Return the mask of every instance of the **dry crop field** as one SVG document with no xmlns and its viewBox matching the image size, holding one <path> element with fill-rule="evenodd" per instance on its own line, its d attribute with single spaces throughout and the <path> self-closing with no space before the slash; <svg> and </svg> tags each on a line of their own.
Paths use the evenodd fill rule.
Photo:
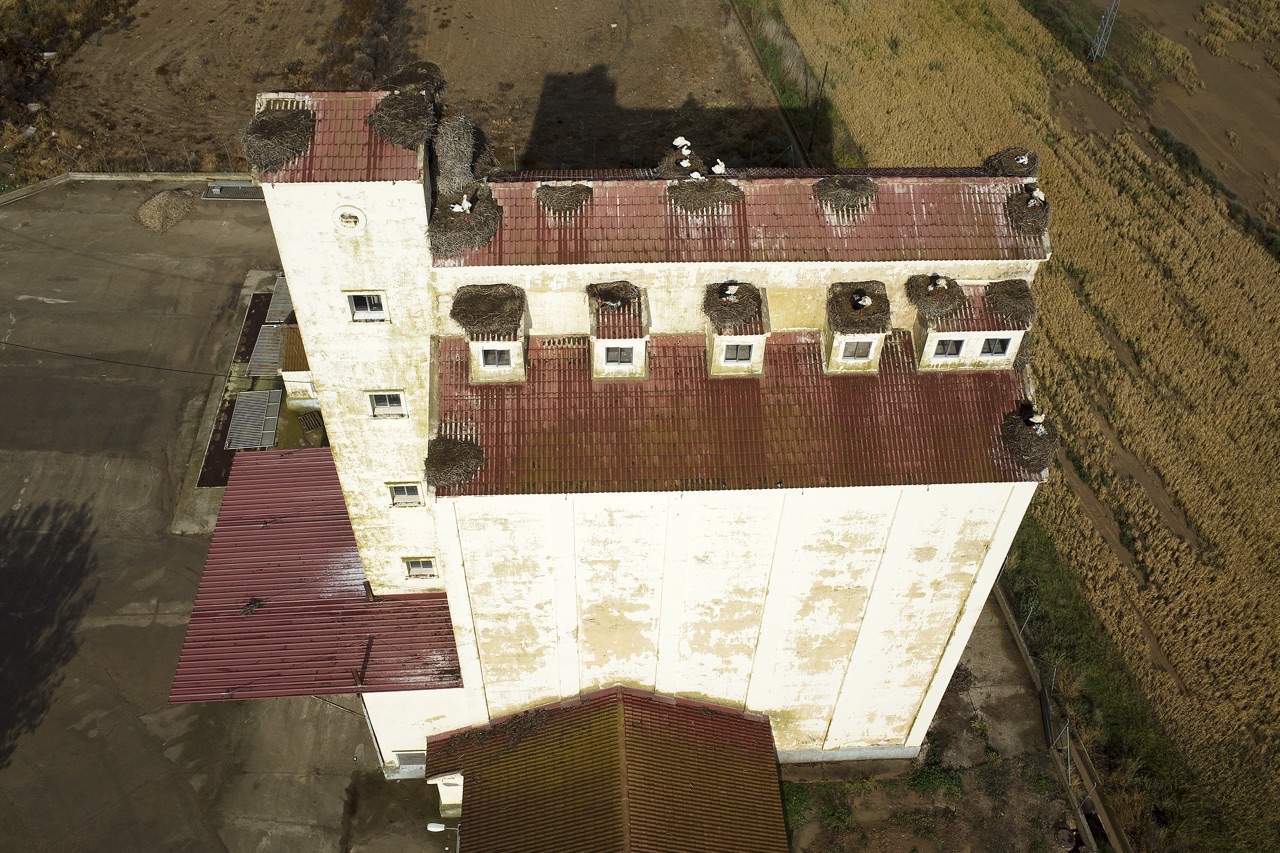
<svg viewBox="0 0 1280 853">
<path fill-rule="evenodd" d="M 1063 428 L 1067 453 L 1034 503 L 1033 516 L 1051 531 L 1060 553 L 1081 569 L 1081 584 L 1162 724 L 1186 755 L 1200 794 L 1217 801 L 1224 827 L 1201 834 L 1178 814 L 1151 813 L 1141 790 L 1145 767 L 1112 768 L 1134 785 L 1119 785 L 1116 804 L 1135 844 L 1151 850 L 1195 849 L 1196 839 L 1223 832 L 1242 850 L 1278 849 L 1280 800 L 1280 586 L 1275 557 L 1280 538 L 1280 488 L 1274 475 L 1280 441 L 1274 425 L 1280 398 L 1274 375 L 1280 354 L 1277 262 L 1236 227 L 1206 185 L 1179 172 L 1144 127 L 1114 115 L 1114 133 L 1072 132 L 1057 115 L 1074 98 L 1097 99 L 1088 71 L 1015 0 L 896 2 L 781 0 L 780 11 L 813 66 L 832 62 L 831 98 L 873 166 L 974 163 L 1005 144 L 1025 144 L 1041 152 L 1041 181 L 1051 200 L 1054 254 L 1034 284 L 1042 318 L 1032 367 L 1040 393 Z M 1076 720 L 1081 736 L 1097 738 L 1100 720 Z"/>
</svg>

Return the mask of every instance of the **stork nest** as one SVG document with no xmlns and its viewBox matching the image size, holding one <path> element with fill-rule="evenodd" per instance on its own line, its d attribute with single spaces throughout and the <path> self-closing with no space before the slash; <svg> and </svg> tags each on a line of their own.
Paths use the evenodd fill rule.
<svg viewBox="0 0 1280 853">
<path fill-rule="evenodd" d="M 426 459 L 424 463 L 425 471 L 424 477 L 428 485 L 437 487 L 466 482 L 474 478 L 479 472 L 484 460 L 484 450 L 477 444 L 472 441 L 440 436 L 429 441 Z"/>
<path fill-rule="evenodd" d="M 436 180 L 436 191 L 441 195 L 454 195 L 464 192 L 475 180 L 475 166 L 481 149 L 479 135 L 470 117 L 460 110 L 446 108 L 439 120 L 432 144 L 437 169 Z"/>
<path fill-rule="evenodd" d="M 503 214 L 502 207 L 493 199 L 491 189 L 485 183 L 471 186 L 472 210 L 468 213 L 452 211 L 451 205 L 460 202 L 467 193 L 463 192 L 448 196 L 439 196 L 428 227 L 428 236 L 431 253 L 437 257 L 452 257 L 487 244 L 497 232 L 501 225 Z"/>
<path fill-rule="evenodd" d="M 680 181 L 668 186 L 667 191 L 669 198 L 675 206 L 688 213 L 701 213 L 721 206 L 735 203 L 741 201 L 745 194 L 741 188 L 729 181 L 721 178 Z"/>
<path fill-rule="evenodd" d="M 988 285 L 985 292 L 984 302 L 988 312 L 1000 314 L 1006 317 L 1016 324 L 1027 325 L 1033 324 L 1037 317 L 1037 310 L 1031 288 L 1026 280 L 1015 279 L 995 282 Z"/>
<path fill-rule="evenodd" d="M 507 338 L 515 336 L 520 332 L 526 305 L 525 291 L 508 283 L 488 285 L 467 285 L 460 287 L 455 296 L 449 317 L 462 326 L 470 338 L 494 337 Z"/>
<path fill-rule="evenodd" d="M 825 208 L 836 213 L 860 213 L 867 210 L 876 197 L 878 190 L 876 184 L 868 178 L 860 176 L 841 175 L 820 179 L 813 186 L 813 194 L 816 201 Z"/>
<path fill-rule="evenodd" d="M 1014 360 L 1013 366 L 1016 371 L 1023 371 L 1029 366 L 1032 355 L 1037 339 L 1033 330 L 1028 330 L 1023 336 Z"/>
<path fill-rule="evenodd" d="M 968 298 L 963 289 L 955 279 L 939 275 L 917 275 L 907 278 L 906 291 L 908 298 L 917 309 L 921 317 L 927 322 L 951 316 L 964 309 L 968 304 Z"/>
<path fill-rule="evenodd" d="M 196 197 L 191 191 L 184 189 L 171 189 L 154 194 L 140 205 L 135 213 L 136 220 L 149 229 L 158 233 L 164 233 L 185 218 L 194 205 Z"/>
<path fill-rule="evenodd" d="M 760 315 L 762 306 L 762 298 L 759 290 L 751 284 L 730 281 L 721 283 L 708 285 L 705 290 L 702 308 L 704 313 L 712 323 L 719 334 L 728 334 L 736 327 L 750 321 Z"/>
<path fill-rule="evenodd" d="M 1034 177 L 1038 174 L 1039 158 L 1034 151 L 1020 147 L 1008 147 L 988 157 L 983 163 L 983 170 L 986 175 L 997 177 Z M 1017 157 L 1025 157 L 1027 161 L 1025 164 L 1017 161 Z"/>
<path fill-rule="evenodd" d="M 421 61 L 400 66 L 396 71 L 379 81 L 375 86 L 375 90 L 395 91 L 400 90 L 410 90 L 424 93 L 429 99 L 439 94 L 447 85 L 441 69 L 437 64 L 427 61 Z"/>
<path fill-rule="evenodd" d="M 692 172 L 696 171 L 705 176 L 709 173 L 706 164 L 696 154 L 691 153 L 687 159 L 677 150 L 673 150 L 664 157 L 654 171 L 656 177 L 668 180 L 686 180 Z M 690 166 L 686 167 L 680 166 L 680 161 L 689 159 Z"/>
<path fill-rule="evenodd" d="M 1027 184 L 1024 191 L 1012 193 L 1006 200 L 1005 208 L 1008 216 L 1015 229 L 1021 233 L 1033 236 L 1042 236 L 1047 231 L 1050 213 L 1049 202 L 1036 199 L 1031 193 L 1037 188 L 1034 184 Z"/>
<path fill-rule="evenodd" d="M 879 281 L 870 280 L 855 282 L 840 282 L 832 284 L 828 289 L 827 314 L 832 331 L 838 334 L 877 334 L 890 331 L 890 305 L 885 284 Z M 854 300 L 861 296 L 871 297 L 871 305 L 861 308 Z"/>
<path fill-rule="evenodd" d="M 313 140 L 316 124 L 316 115 L 312 110 L 301 107 L 296 108 L 263 110 L 256 114 L 241 134 L 242 146 L 249 163 L 261 173 L 275 172 L 283 168 L 305 153 Z"/>
<path fill-rule="evenodd" d="M 415 151 L 434 137 L 437 125 L 436 109 L 433 94 L 428 90 L 407 87 L 392 92 L 380 100 L 371 113 L 366 117 L 365 122 L 379 138 L 390 144 Z"/>
<path fill-rule="evenodd" d="M 544 210 L 550 213 L 571 214 L 581 211 L 593 197 L 593 188 L 583 184 L 570 184 L 568 185 L 543 185 L 535 188 L 535 196 Z"/>
<path fill-rule="evenodd" d="M 1046 435 L 1039 435 L 1029 420 L 1036 411 L 1030 402 L 1023 402 L 1017 410 L 1006 413 L 1001 422 L 1001 435 L 1011 455 L 1017 464 L 1031 471 L 1039 472 L 1049 467 L 1055 455 L 1060 439 L 1060 434 L 1056 426 L 1047 418 L 1041 425 Z"/>
<path fill-rule="evenodd" d="M 615 281 L 604 283 L 593 283 L 586 288 L 588 296 L 607 307 L 620 308 L 635 301 L 639 298 L 639 289 L 628 281 Z"/>
</svg>

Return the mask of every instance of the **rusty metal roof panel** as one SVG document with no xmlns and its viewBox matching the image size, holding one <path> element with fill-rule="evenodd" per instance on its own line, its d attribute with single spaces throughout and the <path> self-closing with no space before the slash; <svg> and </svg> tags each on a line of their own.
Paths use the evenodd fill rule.
<svg viewBox="0 0 1280 853">
<path fill-rule="evenodd" d="M 764 376 L 744 378 L 709 378 L 704 337 L 695 335 L 652 336 L 648 352 L 649 380 L 592 382 L 588 339 L 530 339 L 526 383 L 476 386 L 468 384 L 465 341 L 453 338 L 440 340 L 440 429 L 466 431 L 485 448 L 485 462 L 475 480 L 439 489 L 440 496 L 588 492 L 831 487 L 947 483 L 1035 481 L 1039 477 L 1016 466 L 999 436 L 999 421 L 1023 396 L 1021 377 L 1014 371 L 917 371 L 909 332 L 888 335 L 878 374 L 826 376 L 817 333 L 774 333 L 766 343 Z"/>
<path fill-rule="evenodd" d="M 369 599 L 365 593 L 364 575 L 330 450 L 321 448 L 236 454 L 175 675 L 170 702 L 180 702 L 458 687 L 461 679 L 448 605 L 443 593 Z"/>
<path fill-rule="evenodd" d="M 310 146 L 303 155 L 278 171 L 259 175 L 260 183 L 356 182 L 420 180 L 418 153 L 383 142 L 364 121 L 387 92 L 316 92 L 272 96 L 267 102 L 269 108 L 287 108 L 292 104 L 308 107 L 316 113 L 316 130 Z"/>
</svg>

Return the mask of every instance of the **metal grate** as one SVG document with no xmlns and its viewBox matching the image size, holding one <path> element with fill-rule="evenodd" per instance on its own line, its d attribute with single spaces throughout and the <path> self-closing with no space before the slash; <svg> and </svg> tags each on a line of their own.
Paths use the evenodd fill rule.
<svg viewBox="0 0 1280 853">
<path fill-rule="evenodd" d="M 313 411 L 303 413 L 299 415 L 299 421 L 304 431 L 309 431 L 323 428 L 323 420 L 320 412 Z"/>
<path fill-rule="evenodd" d="M 285 333 L 284 327 L 276 325 L 267 325 L 262 327 L 249 360 L 247 371 L 249 377 L 265 377 L 277 375 L 281 369 Z"/>
<path fill-rule="evenodd" d="M 282 273 L 277 276 L 275 288 L 265 321 L 267 323 L 285 323 L 293 313 L 294 309 L 287 283 L 286 278 Z"/>
<path fill-rule="evenodd" d="M 237 396 L 225 446 L 228 450 L 274 447 L 275 433 L 279 416 L 282 394 L 281 390 L 240 392 Z"/>
</svg>

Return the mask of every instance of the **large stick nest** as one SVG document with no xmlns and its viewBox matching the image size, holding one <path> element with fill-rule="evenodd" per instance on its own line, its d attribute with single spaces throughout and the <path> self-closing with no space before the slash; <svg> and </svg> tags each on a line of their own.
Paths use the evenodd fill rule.
<svg viewBox="0 0 1280 853">
<path fill-rule="evenodd" d="M 1042 236 L 1048 229 L 1050 206 L 1048 202 L 1036 198 L 1033 193 L 1036 188 L 1034 184 L 1028 184 L 1024 191 L 1012 193 L 1006 200 L 1005 209 L 1010 220 L 1017 231 L 1033 236 Z"/>
<path fill-rule="evenodd" d="M 890 331 L 890 305 L 885 284 L 879 281 L 870 280 L 854 282 L 840 282 L 832 284 L 828 289 L 827 309 L 828 321 L 833 332 L 840 334 L 877 334 Z M 857 302 L 860 297 L 870 297 L 871 303 L 864 307 Z"/>
<path fill-rule="evenodd" d="M 428 236 L 431 253 L 437 257 L 451 257 L 486 244 L 491 240 L 501 226 L 503 213 L 501 206 L 493 199 L 491 191 L 487 184 L 476 184 L 469 192 L 463 192 L 450 196 L 438 196 L 428 229 Z M 471 199 L 472 209 L 468 212 L 457 212 L 452 210 L 452 205 L 461 202 L 464 197 Z"/>
<path fill-rule="evenodd" d="M 521 330 L 526 303 L 525 291 L 508 283 L 488 285 L 467 285 L 459 288 L 450 311 L 451 318 L 462 326 L 470 338 L 491 337 L 513 337 Z"/>
<path fill-rule="evenodd" d="M 584 184 L 570 184 L 568 185 L 546 185 L 538 186 L 535 190 L 535 196 L 545 211 L 555 214 L 572 214 L 581 211 L 593 197 L 593 188 Z"/>
<path fill-rule="evenodd" d="M 1060 439 L 1060 432 L 1052 422 L 1046 419 L 1039 425 L 1042 436 L 1030 419 L 1037 414 L 1031 403 L 1023 402 L 1017 410 L 1007 413 L 1001 421 L 1001 435 L 1015 462 L 1029 470 L 1039 472 L 1049 467 L 1055 455 Z"/>
<path fill-rule="evenodd" d="M 301 156 L 309 147 L 314 136 L 316 124 L 316 115 L 311 109 L 300 108 L 262 110 L 256 114 L 241 134 L 242 147 L 249 162 L 254 168 L 263 173 L 278 171 Z"/>
<path fill-rule="evenodd" d="M 593 283 L 587 287 L 587 295 L 605 307 L 619 309 L 633 302 L 639 298 L 639 289 L 628 281 L 615 281 L 604 283 Z"/>
<path fill-rule="evenodd" d="M 375 86 L 375 90 L 390 91 L 398 91 L 411 90 L 425 94 L 430 98 L 440 93 L 447 85 L 440 66 L 432 62 L 422 61 L 401 66 L 396 71 L 379 81 Z"/>
<path fill-rule="evenodd" d="M 656 177 L 668 180 L 683 180 L 688 178 L 691 173 L 696 171 L 703 175 L 707 175 L 708 171 L 704 161 L 695 154 L 691 152 L 687 158 L 682 155 L 679 150 L 673 150 L 664 157 L 654 171 Z M 681 161 L 688 159 L 690 165 L 686 167 L 680 165 Z"/>
<path fill-rule="evenodd" d="M 152 231 L 163 233 L 185 218 L 195 204 L 195 196 L 191 191 L 184 189 L 171 189 L 154 194 L 140 205 L 135 214 L 136 220 Z"/>
<path fill-rule="evenodd" d="M 463 192 L 479 178 L 491 174 L 497 170 L 497 163 L 484 135 L 464 112 L 446 105 L 441 112 L 432 145 L 436 166 L 436 193 L 443 195 L 455 195 Z"/>
<path fill-rule="evenodd" d="M 669 185 L 667 189 L 668 195 L 673 204 L 685 212 L 700 213 L 724 205 L 732 204 L 741 201 L 744 197 L 744 190 L 727 180 L 720 178 L 705 179 L 682 181 Z"/>
<path fill-rule="evenodd" d="M 983 170 L 988 176 L 1005 177 L 1034 177 L 1038 174 L 1039 158 L 1035 152 L 1021 147 L 1009 147 L 990 156 L 983 162 Z"/>
<path fill-rule="evenodd" d="M 406 88 L 393 91 L 382 99 L 366 119 L 366 123 L 380 139 L 390 144 L 415 151 L 420 147 L 430 142 L 436 133 L 437 120 L 434 96 L 430 91 L 416 88 Z"/>
<path fill-rule="evenodd" d="M 995 282 L 988 285 L 985 292 L 985 306 L 988 312 L 1003 315 L 1016 324 L 1027 325 L 1033 324 L 1037 317 L 1037 310 L 1032 292 L 1028 282 L 1021 279 L 1015 279 Z"/>
<path fill-rule="evenodd" d="M 708 285 L 704 293 L 703 312 L 713 324 L 719 334 L 729 334 L 736 327 L 750 321 L 761 314 L 762 298 L 759 290 L 751 284 L 730 281 L 717 284 Z"/>
<path fill-rule="evenodd" d="M 906 284 L 906 291 L 908 298 L 917 309 L 922 318 L 927 322 L 951 316 L 964 309 L 968 304 L 968 298 L 960 284 L 955 279 L 937 274 L 932 275 L 917 275 L 909 277 Z"/>
<path fill-rule="evenodd" d="M 868 209 L 876 197 L 878 190 L 876 184 L 868 178 L 860 176 L 841 175 L 819 179 L 813 186 L 813 194 L 816 201 L 825 208 L 836 213 L 861 213 Z"/>
<path fill-rule="evenodd" d="M 437 487 L 466 482 L 474 478 L 478 473 L 483 463 L 484 455 L 483 449 L 472 441 L 440 436 L 429 441 L 425 467 L 425 479 L 429 486 Z"/>
</svg>

